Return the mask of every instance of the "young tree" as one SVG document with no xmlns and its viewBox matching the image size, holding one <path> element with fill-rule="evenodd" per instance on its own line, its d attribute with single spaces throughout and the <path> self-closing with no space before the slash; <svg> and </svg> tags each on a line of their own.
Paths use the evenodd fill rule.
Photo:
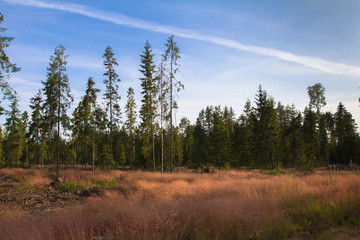
<svg viewBox="0 0 360 240">
<path fill-rule="evenodd" d="M 154 126 L 156 114 L 157 106 L 157 101 L 156 97 L 157 93 L 157 80 L 155 76 L 155 66 L 153 62 L 153 58 L 154 54 L 150 53 L 152 52 L 151 47 L 148 41 L 147 41 L 144 48 L 143 54 L 140 55 L 141 59 L 140 70 L 139 70 L 144 76 L 140 78 L 141 82 L 141 86 L 143 90 L 141 93 L 143 94 L 142 105 L 140 111 L 141 123 L 143 142 L 143 153 L 148 162 L 151 156 L 152 157 L 153 167 L 154 172 L 155 170 L 155 161 Z"/>
<path fill-rule="evenodd" d="M 10 60 L 5 51 L 5 48 L 9 47 L 10 43 L 14 38 L 15 37 L 10 37 L 4 36 L 1 34 L 0 37 L 0 87 L 0 91 L 3 95 L 3 98 L 11 98 L 13 94 L 13 91 L 9 84 L 7 80 L 9 73 L 14 72 L 20 71 L 20 68 L 17 67 L 16 64 L 11 63 Z M 4 21 L 4 17 L 2 13 L 0 13 L 0 25 Z M 0 33 L 1 33 L 5 32 L 7 29 L 0 26 Z M 4 113 L 4 108 L 0 107 L 0 115 Z"/>
<path fill-rule="evenodd" d="M 40 138 L 41 124 L 43 117 L 42 104 L 43 100 L 42 99 L 41 90 L 39 90 L 37 94 L 32 98 L 30 100 L 30 107 L 32 110 L 31 119 L 29 125 L 29 132 L 30 140 L 33 144 L 34 142 L 33 153 L 33 162 L 37 163 L 41 162 L 39 160 L 39 146 Z"/>
<path fill-rule="evenodd" d="M 67 60 L 68 55 L 65 55 L 65 47 L 60 45 L 55 48 L 54 55 L 51 56 L 49 66 L 47 69 L 47 80 L 42 82 L 44 86 L 43 91 L 46 98 L 43 105 L 45 112 L 44 122 L 47 130 L 49 131 L 51 137 L 56 140 L 57 155 L 56 156 L 56 174 L 58 175 L 59 166 L 60 158 L 60 143 L 61 145 L 60 132 L 62 126 L 64 132 L 69 126 L 69 118 L 66 111 L 70 108 L 73 98 L 71 94 L 70 95 L 71 90 L 69 86 L 69 81 L 68 77 L 66 73 L 66 68 Z"/>
<path fill-rule="evenodd" d="M 78 106 L 75 110 L 73 114 L 74 115 L 73 122 L 73 133 L 74 139 L 78 138 L 82 138 L 83 154 L 83 166 L 85 166 L 88 162 L 87 158 L 88 154 L 88 140 L 90 137 L 91 132 L 92 136 L 93 163 L 95 157 L 94 150 L 95 152 L 94 125 L 94 110 L 97 98 L 97 94 L 100 90 L 94 87 L 95 83 L 92 77 L 89 77 L 87 83 L 87 88 L 85 94 L 80 101 Z"/>
<path fill-rule="evenodd" d="M 127 118 L 125 125 L 129 135 L 130 141 L 130 157 L 129 155 L 130 161 L 130 166 L 132 167 L 133 162 L 135 155 L 134 147 L 135 147 L 134 143 L 135 137 L 134 139 L 134 135 L 136 128 L 136 104 L 134 96 L 134 90 L 130 87 L 127 92 L 127 102 L 125 107 L 125 111 Z"/>
<path fill-rule="evenodd" d="M 10 99 L 10 112 L 8 113 L 8 117 L 5 124 L 6 136 L 4 143 L 5 161 L 5 165 L 8 166 L 14 165 L 18 166 L 22 151 L 23 145 L 24 132 L 22 128 L 22 124 L 21 113 L 18 108 L 18 104 L 19 100 L 15 90 L 13 95 Z"/>
<path fill-rule="evenodd" d="M 116 73 L 115 68 L 118 64 L 114 56 L 113 49 L 108 45 L 103 56 L 104 60 L 104 65 L 107 71 L 102 75 L 106 76 L 104 83 L 106 87 L 104 98 L 106 102 L 107 112 L 108 118 L 109 120 L 108 127 L 110 131 L 110 154 L 114 154 L 113 143 L 113 132 L 118 126 L 120 119 L 120 115 L 121 115 L 119 102 L 121 97 L 118 94 L 118 84 L 120 81 L 120 79 Z"/>
</svg>

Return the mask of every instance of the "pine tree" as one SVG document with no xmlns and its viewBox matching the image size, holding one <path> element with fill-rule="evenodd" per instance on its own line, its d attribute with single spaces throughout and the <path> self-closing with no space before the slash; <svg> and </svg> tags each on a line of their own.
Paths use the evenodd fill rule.
<svg viewBox="0 0 360 240">
<path fill-rule="evenodd" d="M 70 108 L 73 98 L 71 94 L 70 95 L 71 90 L 69 86 L 69 81 L 68 77 L 66 73 L 66 68 L 67 60 L 68 55 L 65 55 L 65 47 L 59 45 L 56 49 L 55 47 L 54 55 L 51 56 L 49 66 L 47 70 L 47 80 L 42 82 L 44 86 L 43 91 L 46 98 L 43 105 L 45 112 L 44 122 L 45 124 L 44 126 L 48 132 L 50 136 L 56 143 L 57 152 L 56 157 L 56 174 L 58 175 L 59 166 L 60 160 L 60 146 L 61 142 L 60 135 L 61 126 L 65 132 L 69 125 L 69 118 L 66 111 Z"/>
<path fill-rule="evenodd" d="M 9 58 L 5 51 L 5 48 L 9 47 L 10 43 L 14 38 L 15 37 L 9 37 L 1 35 L 0 36 L 0 86 L 0 90 L 3 95 L 3 98 L 8 98 L 10 101 L 13 96 L 13 90 L 10 86 L 7 80 L 7 77 L 8 79 L 10 73 L 13 73 L 21 70 L 17 67 L 16 64 L 11 63 Z M 0 13 L 0 25 L 4 21 L 4 17 L 2 13 Z M 0 26 L 0 33 L 4 33 L 7 29 Z M 0 115 L 4 113 L 4 108 L 0 106 Z"/>
<path fill-rule="evenodd" d="M 128 134 L 130 139 L 130 156 L 129 154 L 130 162 L 130 163 L 131 168 L 134 160 L 135 154 L 134 148 L 135 146 L 134 144 L 135 136 L 134 136 L 136 128 L 136 116 L 137 118 L 136 111 L 136 104 L 134 96 L 134 90 L 130 87 L 127 92 L 127 102 L 125 107 L 125 111 L 127 118 L 126 122 L 125 123 L 126 129 L 128 130 Z"/>
<path fill-rule="evenodd" d="M 167 62 L 169 73 L 169 94 L 170 94 L 169 98 L 170 104 L 169 102 L 170 112 L 169 110 L 170 122 L 170 171 L 172 171 L 173 159 L 173 121 L 172 116 L 173 118 L 174 96 L 174 91 L 177 92 L 184 88 L 183 84 L 175 78 L 175 74 L 177 73 L 179 64 L 178 61 L 180 58 L 180 51 L 176 44 L 176 42 L 174 42 L 174 35 L 170 36 L 166 44 L 165 45 L 167 48 L 163 56 L 163 59 L 166 64 Z"/>
<path fill-rule="evenodd" d="M 157 106 L 157 80 L 155 76 L 155 66 L 153 62 L 153 54 L 151 54 L 152 51 L 149 42 L 147 41 L 144 48 L 143 54 L 140 55 L 141 59 L 140 70 L 139 70 L 144 76 L 140 78 L 141 82 L 141 86 L 143 90 L 141 93 L 143 94 L 142 105 L 140 111 L 142 135 L 143 139 L 143 147 L 142 151 L 149 164 L 149 159 L 152 158 L 153 165 L 153 169 L 155 172 L 155 146 L 154 142 L 155 134 L 154 128 Z"/>
<path fill-rule="evenodd" d="M 115 68 L 118 64 L 114 56 L 113 49 L 108 45 L 103 56 L 104 60 L 104 65 L 107 71 L 102 75 L 106 76 L 104 83 L 106 87 L 104 98 L 106 100 L 107 114 L 109 120 L 108 124 L 108 128 L 110 131 L 110 154 L 114 154 L 113 143 L 113 132 L 118 128 L 118 124 L 120 120 L 121 115 L 119 102 L 121 97 L 118 94 L 118 84 L 120 81 L 120 79 L 116 73 Z"/>
<path fill-rule="evenodd" d="M 166 71 L 165 66 L 164 59 L 162 59 L 160 64 L 159 67 L 157 79 L 158 79 L 159 96 L 160 108 L 160 125 L 161 145 L 160 144 L 161 152 L 161 174 L 163 174 L 164 170 L 164 125 L 166 109 L 166 98 L 168 91 L 167 85 L 167 81 L 163 81 L 166 77 Z"/>
</svg>

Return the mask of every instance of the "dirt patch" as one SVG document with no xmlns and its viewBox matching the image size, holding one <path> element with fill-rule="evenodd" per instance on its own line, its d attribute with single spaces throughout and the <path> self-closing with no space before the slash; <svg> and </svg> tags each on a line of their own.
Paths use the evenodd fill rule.
<svg viewBox="0 0 360 240">
<path fill-rule="evenodd" d="M 34 191 L 11 191 L 4 193 L 0 193 L 0 206 L 4 207 L 19 208 L 28 211 L 47 211 L 71 205 L 77 204 L 82 202 L 85 198 L 93 196 L 100 196 L 103 191 L 97 188 L 83 190 L 77 193 L 62 192 L 50 188 L 46 190 Z"/>
</svg>

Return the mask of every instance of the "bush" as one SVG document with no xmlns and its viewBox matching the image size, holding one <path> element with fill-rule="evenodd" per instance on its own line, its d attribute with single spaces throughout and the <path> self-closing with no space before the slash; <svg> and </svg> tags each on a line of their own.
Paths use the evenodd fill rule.
<svg viewBox="0 0 360 240">
<path fill-rule="evenodd" d="M 75 193 L 90 187 L 90 185 L 84 182 L 70 181 L 67 182 L 59 183 L 58 188 L 60 191 L 67 192 Z"/>
</svg>

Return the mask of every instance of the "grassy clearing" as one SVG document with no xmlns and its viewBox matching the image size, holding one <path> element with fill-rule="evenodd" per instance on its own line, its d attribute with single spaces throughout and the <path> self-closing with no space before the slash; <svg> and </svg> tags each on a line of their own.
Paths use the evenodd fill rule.
<svg viewBox="0 0 360 240">
<path fill-rule="evenodd" d="M 287 239 L 299 236 L 315 237 L 330 227 L 350 227 L 360 223 L 360 175 L 356 172 L 340 172 L 318 171 L 310 175 L 275 173 L 263 173 L 259 171 L 229 171 L 210 174 L 183 173 L 165 174 L 136 171 L 96 171 L 94 179 L 89 171 L 71 170 L 64 170 L 59 173 L 64 180 L 59 187 L 60 191 L 77 192 L 83 189 L 96 186 L 104 189 L 104 195 L 88 197 L 82 204 L 69 206 L 57 211 L 30 213 L 19 210 L 0 210 L 3 217 L 0 220 L 0 239 L 21 239 L 24 235 L 28 239 L 91 239 L 95 236 L 111 237 L 111 239 Z M 37 172 L 23 173 L 30 185 L 35 185 L 33 175 L 38 174 L 37 179 L 50 179 L 46 170 Z"/>
</svg>

